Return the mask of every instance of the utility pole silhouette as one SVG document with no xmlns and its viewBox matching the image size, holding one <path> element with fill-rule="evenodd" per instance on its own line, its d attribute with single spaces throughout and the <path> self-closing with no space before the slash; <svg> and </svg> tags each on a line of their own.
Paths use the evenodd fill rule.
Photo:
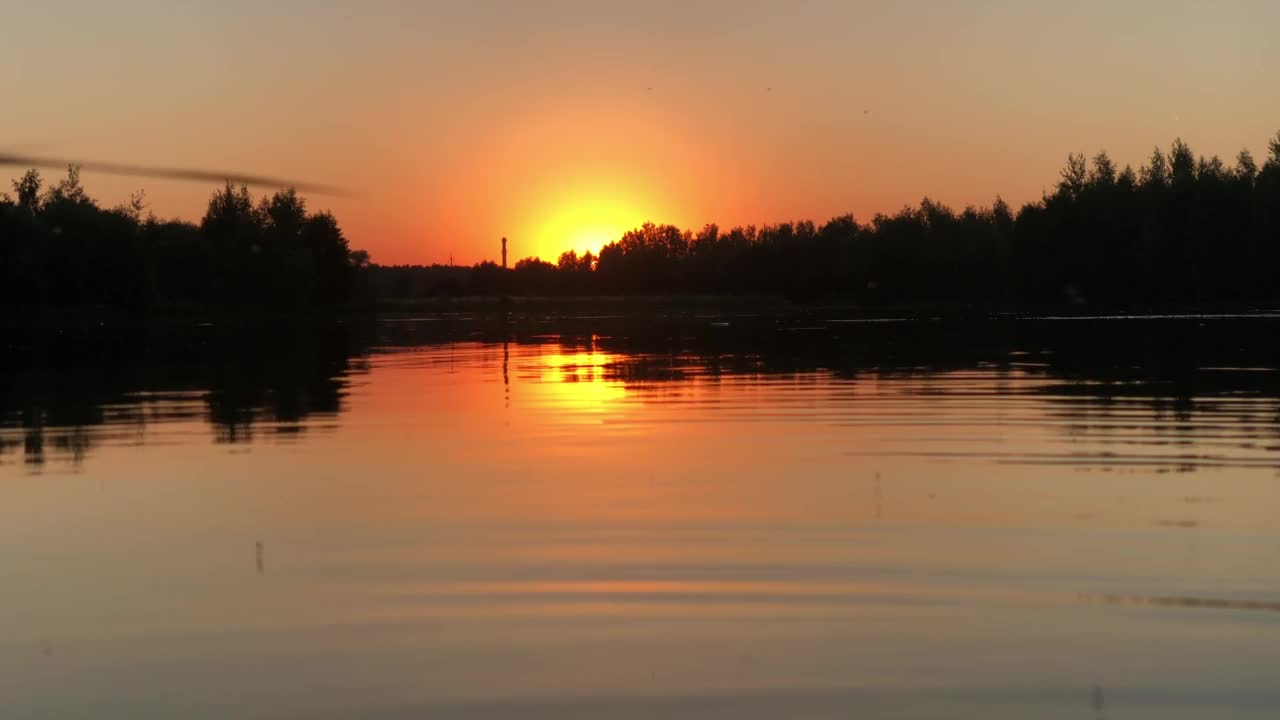
<svg viewBox="0 0 1280 720">
<path fill-rule="evenodd" d="M 501 238 L 501 248 L 502 268 L 507 270 L 507 239 L 505 236 Z"/>
</svg>

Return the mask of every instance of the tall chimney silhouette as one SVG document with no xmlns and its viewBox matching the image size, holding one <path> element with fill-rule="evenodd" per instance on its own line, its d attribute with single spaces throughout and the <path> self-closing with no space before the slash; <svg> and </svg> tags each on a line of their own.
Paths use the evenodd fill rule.
<svg viewBox="0 0 1280 720">
<path fill-rule="evenodd" d="M 502 258 L 502 268 L 505 269 L 507 268 L 507 239 L 505 236 L 501 238 L 501 242 L 502 250 L 501 248 Z"/>
</svg>

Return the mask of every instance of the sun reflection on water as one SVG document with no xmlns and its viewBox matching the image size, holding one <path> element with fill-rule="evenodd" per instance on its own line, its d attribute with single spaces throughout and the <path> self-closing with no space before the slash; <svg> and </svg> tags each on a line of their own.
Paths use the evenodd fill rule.
<svg viewBox="0 0 1280 720">
<path fill-rule="evenodd" d="M 558 352 L 540 355 L 536 358 L 538 379 L 547 405 L 575 412 L 603 413 L 625 398 L 626 390 L 623 381 L 609 378 L 608 368 L 620 359 L 612 354 L 589 349 L 577 352 Z"/>
</svg>

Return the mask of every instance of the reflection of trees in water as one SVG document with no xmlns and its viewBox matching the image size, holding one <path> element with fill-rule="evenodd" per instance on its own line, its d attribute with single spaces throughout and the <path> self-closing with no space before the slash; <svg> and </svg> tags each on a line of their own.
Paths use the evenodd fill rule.
<svg viewBox="0 0 1280 720">
<path fill-rule="evenodd" d="M 503 345 L 503 395 L 509 399 L 511 347 L 550 343 L 562 354 L 600 353 L 611 359 L 602 367 L 562 369 L 565 381 L 620 383 L 659 402 L 717 386 L 725 379 L 786 379 L 802 384 L 872 377 L 916 381 L 899 384 L 899 392 L 948 397 L 956 393 L 947 372 L 987 372 L 983 393 L 1035 395 L 1065 437 L 1107 444 L 1153 444 L 1240 447 L 1252 442 L 1260 452 L 1280 447 L 1280 373 L 1266 370 L 1280 367 L 1280 320 L 1017 321 L 870 323 L 829 322 L 819 317 L 728 318 L 728 325 L 692 316 L 637 315 L 614 318 L 548 318 L 505 313 L 414 322 L 366 322 L 106 328 L 9 333 L 8 352 L 0 356 L 0 426 L 13 430 L 0 439 L 0 458 L 17 457 L 36 468 L 53 456 L 78 465 L 99 443 L 128 437 L 142 443 L 147 426 L 176 421 L 207 420 L 218 443 L 288 440 L 318 426 L 316 418 L 335 417 L 343 411 L 348 375 L 366 370 L 371 348 L 419 347 L 466 341 Z M 1043 382 L 1013 383 L 1014 378 L 1035 378 Z M 1208 462 L 1193 458 L 1192 469 Z"/>
<path fill-rule="evenodd" d="M 253 440 L 255 426 L 269 424 L 276 436 L 297 435 L 306 429 L 305 421 L 312 416 L 322 414 L 336 415 L 340 410 L 346 384 L 345 377 L 348 367 L 346 350 L 328 345 L 322 340 L 320 344 L 308 343 L 279 348 L 268 354 L 254 353 L 234 357 L 212 369 L 205 399 L 217 442 L 235 443 Z"/>
<path fill-rule="evenodd" d="M 601 348 L 619 358 L 606 368 L 606 377 L 654 398 L 654 388 L 690 387 L 694 378 L 701 387 L 714 386 L 721 377 L 787 379 L 796 383 L 817 383 L 828 377 L 854 381 L 862 377 L 913 381 L 896 385 L 894 392 L 922 396 L 957 397 L 953 374 L 985 371 L 980 387 L 966 392 L 1005 397 L 1021 394 L 1037 399 L 1043 418 L 1057 426 L 1066 439 L 1116 447 L 1126 465 L 1183 471 L 1226 466 L 1280 468 L 1280 418 L 1280 339 L 1275 318 L 1211 320 L 1014 321 L 830 324 L 804 333 L 785 330 L 763 333 L 750 323 L 738 330 L 605 338 Z M 1067 452 L 1059 456 L 1004 458 L 1011 461 L 1073 463 L 1082 457 Z M 1122 464 L 1105 453 L 1087 458 L 1093 465 Z M 1013 379 L 1039 380 L 1021 384 Z"/>
<path fill-rule="evenodd" d="M 20 453 L 27 465 L 38 469 L 52 456 L 78 466 L 99 441 L 132 438 L 141 443 L 148 424 L 205 418 L 212 426 L 216 442 L 250 442 L 260 427 L 270 427 L 273 437 L 290 438 L 304 431 L 313 417 L 340 413 L 351 362 L 352 333 L 339 324 L 304 324 L 300 327 L 281 325 L 255 327 L 171 326 L 159 330 L 134 327 L 69 331 L 64 328 L 13 333 L 16 352 L 3 358 L 4 381 L 0 381 L 0 424 L 22 430 L 22 440 L 8 439 L 0 443 L 0 455 Z"/>
</svg>

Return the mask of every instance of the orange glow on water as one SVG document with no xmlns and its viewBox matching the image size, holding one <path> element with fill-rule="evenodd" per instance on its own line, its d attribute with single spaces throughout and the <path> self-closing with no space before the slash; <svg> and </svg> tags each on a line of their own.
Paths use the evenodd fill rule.
<svg viewBox="0 0 1280 720">
<path fill-rule="evenodd" d="M 606 378 L 606 367 L 617 359 L 611 355 L 594 351 L 575 352 L 539 356 L 538 361 L 542 366 L 540 381 L 542 392 L 541 402 L 558 408 L 595 414 L 605 412 L 625 397 L 626 392 L 622 381 L 611 381 Z"/>
</svg>

